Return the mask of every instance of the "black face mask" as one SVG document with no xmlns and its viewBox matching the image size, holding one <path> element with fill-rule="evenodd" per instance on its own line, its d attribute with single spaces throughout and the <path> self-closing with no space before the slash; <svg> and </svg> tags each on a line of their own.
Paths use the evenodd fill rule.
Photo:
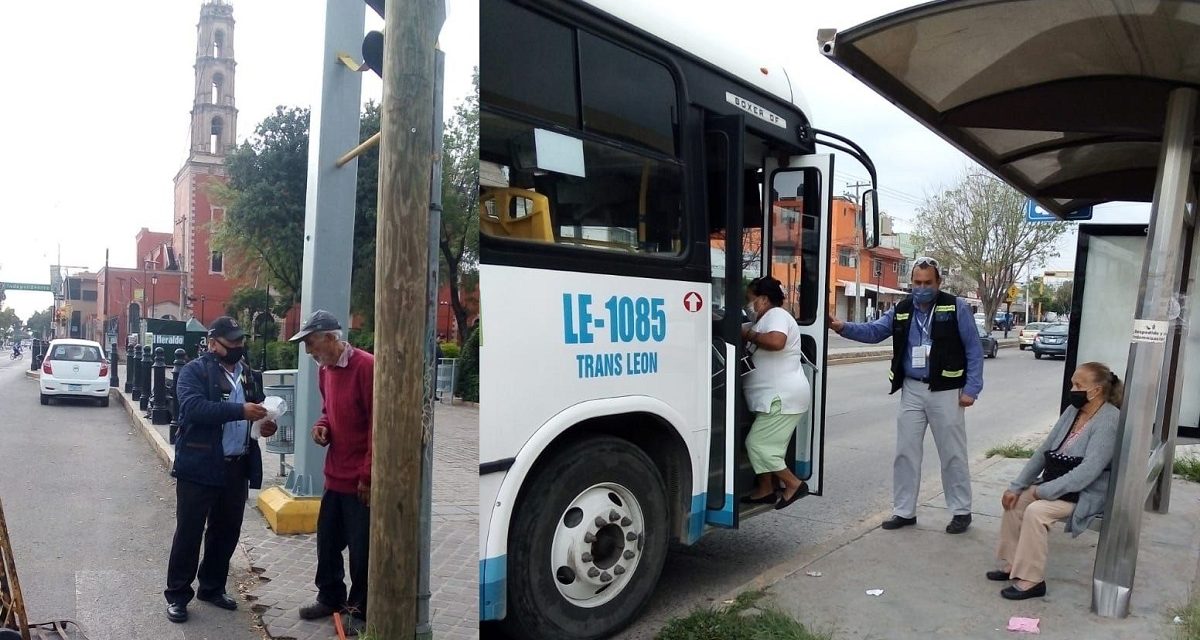
<svg viewBox="0 0 1200 640">
<path fill-rule="evenodd" d="M 225 347 L 226 354 L 217 356 L 223 363 L 231 365 L 235 364 L 241 360 L 245 352 L 245 347 Z"/>
<path fill-rule="evenodd" d="M 1087 404 L 1089 400 L 1087 391 L 1073 391 L 1075 390 L 1069 392 L 1069 403 L 1077 409 L 1080 409 Z"/>
</svg>

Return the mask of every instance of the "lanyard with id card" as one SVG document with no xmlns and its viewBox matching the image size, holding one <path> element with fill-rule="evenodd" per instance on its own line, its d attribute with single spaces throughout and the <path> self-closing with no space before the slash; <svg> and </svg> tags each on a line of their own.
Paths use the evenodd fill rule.
<svg viewBox="0 0 1200 640">
<path fill-rule="evenodd" d="M 932 311 L 923 324 L 920 320 L 920 316 L 914 313 L 914 317 L 919 333 L 921 344 L 912 347 L 911 354 L 911 365 L 913 369 L 923 369 L 927 368 L 927 362 L 930 349 L 930 334 L 929 329 L 932 318 Z"/>
</svg>

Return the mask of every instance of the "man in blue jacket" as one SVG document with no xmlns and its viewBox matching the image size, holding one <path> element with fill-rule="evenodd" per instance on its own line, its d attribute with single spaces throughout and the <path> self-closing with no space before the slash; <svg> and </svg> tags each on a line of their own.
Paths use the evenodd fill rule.
<svg viewBox="0 0 1200 640">
<path fill-rule="evenodd" d="M 260 489 L 263 475 L 261 454 L 256 439 L 251 437 L 251 422 L 268 417 L 263 402 L 261 373 L 253 371 L 244 361 L 244 332 L 231 317 L 224 316 L 214 321 L 207 334 L 208 352 L 184 366 L 176 382 L 179 422 L 175 462 L 171 473 L 177 480 L 177 524 L 170 553 L 165 596 L 168 603 L 167 617 L 176 624 L 188 620 L 187 605 L 193 597 L 231 611 L 238 605 L 226 592 L 229 563 L 238 541 L 249 487 Z M 277 427 L 268 421 L 260 426 L 262 436 L 273 436 Z M 199 589 L 193 592 L 192 583 L 199 577 Z M 203 562 L 199 560 L 202 540 L 204 545 Z"/>
</svg>

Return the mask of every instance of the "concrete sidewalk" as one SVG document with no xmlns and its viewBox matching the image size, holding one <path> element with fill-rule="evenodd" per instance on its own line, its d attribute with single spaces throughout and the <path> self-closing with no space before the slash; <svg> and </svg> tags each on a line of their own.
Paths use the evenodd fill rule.
<svg viewBox="0 0 1200 640">
<path fill-rule="evenodd" d="M 438 404 L 435 417 L 431 563 L 431 619 L 436 639 L 466 640 L 478 637 L 478 409 L 472 406 Z M 337 637 L 331 620 L 305 621 L 298 618 L 298 608 L 315 601 L 316 534 L 276 535 L 256 508 L 257 491 L 251 490 L 234 565 L 252 572 L 258 578 L 240 586 L 240 592 L 263 625 L 266 637 L 281 640 L 324 640 Z M 126 409 L 131 419 L 169 469 L 174 459 L 174 448 L 168 444 L 168 426 L 150 424 L 127 393 L 112 391 Z M 279 472 L 279 455 L 264 453 L 264 487 L 282 482 Z"/>
<path fill-rule="evenodd" d="M 917 526 L 888 532 L 877 527 L 887 513 L 835 541 L 816 549 L 801 560 L 747 585 L 747 589 L 768 585 L 764 606 L 776 607 L 816 630 L 831 631 L 835 638 L 997 638 L 1013 635 L 1005 629 L 1011 616 L 1040 618 L 1040 637 L 1073 640 L 1119 638 L 1170 639 L 1175 610 L 1188 602 L 1200 562 L 1200 485 L 1175 478 L 1169 514 L 1144 513 L 1131 615 L 1124 620 L 1104 619 L 1090 613 L 1091 578 L 1099 533 L 1089 531 L 1074 539 L 1059 524 L 1051 531 L 1046 597 L 1012 602 L 998 596 L 1005 583 L 988 581 L 983 574 L 993 568 L 1002 510 L 1000 496 L 1026 460 L 995 458 L 977 466 L 973 479 L 974 522 L 967 533 L 953 537 L 943 531 L 950 518 L 939 491 L 919 505 Z M 868 589 L 883 589 L 882 597 L 865 594 Z"/>
</svg>

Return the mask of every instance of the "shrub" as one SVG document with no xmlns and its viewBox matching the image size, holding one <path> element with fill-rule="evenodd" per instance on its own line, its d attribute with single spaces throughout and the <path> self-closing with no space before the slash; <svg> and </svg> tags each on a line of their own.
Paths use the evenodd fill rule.
<svg viewBox="0 0 1200 640">
<path fill-rule="evenodd" d="M 482 321 L 480 321 L 475 328 L 463 346 L 459 356 L 457 390 L 457 394 L 466 401 L 479 402 L 479 348 L 482 342 Z"/>
<path fill-rule="evenodd" d="M 460 348 L 458 344 L 454 342 L 443 342 L 439 344 L 444 358 L 456 358 L 460 357 Z"/>
<path fill-rule="evenodd" d="M 348 342 L 355 347 L 371 353 L 374 351 L 374 332 L 363 330 L 350 330 L 348 338 Z"/>
</svg>

